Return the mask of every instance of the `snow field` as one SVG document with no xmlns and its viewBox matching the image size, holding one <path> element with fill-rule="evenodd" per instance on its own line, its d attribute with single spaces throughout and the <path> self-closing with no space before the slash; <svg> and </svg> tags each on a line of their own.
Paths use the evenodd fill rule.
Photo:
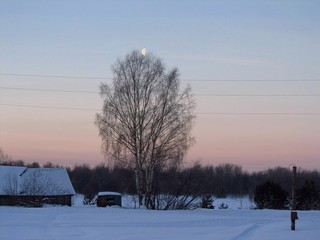
<svg viewBox="0 0 320 240">
<path fill-rule="evenodd" d="M 319 239 L 320 233 L 320 211 L 298 212 L 299 218 L 296 224 L 296 231 L 290 231 L 290 211 L 235 209 L 216 209 L 212 210 L 202 209 L 179 211 L 154 211 L 142 209 L 122 208 L 116 207 L 100 208 L 93 206 L 75 206 L 73 207 L 54 207 L 34 208 L 12 207 L 0 207 L 0 239 L 28 239 L 32 240 L 43 239 L 111 239 L 122 240 L 126 239 L 153 240 L 168 239 L 199 240 L 215 239 L 224 240 L 237 240 L 246 239 L 250 240 L 303 239 Z"/>
</svg>

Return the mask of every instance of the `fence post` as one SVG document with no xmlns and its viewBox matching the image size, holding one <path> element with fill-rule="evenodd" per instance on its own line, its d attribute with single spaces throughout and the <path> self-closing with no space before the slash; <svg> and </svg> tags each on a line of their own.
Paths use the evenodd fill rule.
<svg viewBox="0 0 320 240">
<path fill-rule="evenodd" d="M 295 220 L 299 218 L 298 217 L 296 210 L 296 171 L 297 167 L 295 166 L 293 166 L 292 183 L 292 195 L 291 212 L 291 230 L 295 231 Z"/>
</svg>

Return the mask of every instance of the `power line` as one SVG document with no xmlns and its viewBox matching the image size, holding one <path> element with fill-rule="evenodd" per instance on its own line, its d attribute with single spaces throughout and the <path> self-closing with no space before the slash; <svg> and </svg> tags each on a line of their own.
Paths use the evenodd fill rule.
<svg viewBox="0 0 320 240">
<path fill-rule="evenodd" d="M 320 96 L 320 94 L 192 94 L 190 95 L 201 96 L 205 96 L 222 97 L 315 97 Z"/>
<path fill-rule="evenodd" d="M 195 114 L 200 115 L 320 115 L 320 112 L 195 112 Z M 72 110 L 93 111 L 100 111 L 101 109 L 86 108 L 74 107 L 64 107 L 50 106 L 30 105 L 12 104 L 0 103 L 0 106 L 18 107 L 31 108 L 47 109 L 68 110 Z"/>
<path fill-rule="evenodd" d="M 198 112 L 195 114 L 204 115 L 320 115 L 320 112 Z"/>
<path fill-rule="evenodd" d="M 90 111 L 100 111 L 100 109 L 87 108 L 69 107 L 65 107 L 49 106 L 31 105 L 12 104 L 1 103 L 0 104 L 2 106 L 17 107 L 32 108 L 49 109 L 54 109 L 69 110 L 73 110 Z"/>
<path fill-rule="evenodd" d="M 34 91 L 51 92 L 56 92 L 73 93 L 91 93 L 98 94 L 98 92 L 96 91 L 91 91 L 75 90 L 69 90 L 53 89 L 44 89 L 32 88 L 28 88 L 12 87 L 0 87 L 0 89 L 10 90 L 14 90 L 29 91 Z"/>
<path fill-rule="evenodd" d="M 192 82 L 320 82 L 320 79 L 181 79 L 181 81 Z M 37 74 L 27 74 L 7 73 L 0 73 L 1 76 L 12 76 L 23 77 L 27 77 L 58 78 L 81 79 L 87 79 L 108 80 L 112 80 L 115 78 L 111 77 L 103 77 L 83 76 L 59 75 Z"/>
<path fill-rule="evenodd" d="M 190 82 L 320 82 L 320 79 L 181 79 L 181 81 Z"/>
<path fill-rule="evenodd" d="M 31 74 L 25 74 L 7 73 L 0 73 L 0 75 L 5 76 L 10 76 L 27 77 L 35 77 L 52 78 L 62 78 L 79 79 L 90 79 L 107 80 L 111 80 L 114 78 L 110 77 L 97 77 L 83 76 L 79 76 L 61 75 L 49 75 Z"/>
<path fill-rule="evenodd" d="M 222 97 L 315 97 L 320 96 L 320 94 L 220 94 L 200 93 L 194 93 L 193 96 L 202 96 L 207 97 L 205 96 Z M 73 93 L 84 93 L 95 94 L 99 94 L 99 92 L 95 91 L 72 90 L 49 89 L 28 88 L 11 87 L 0 87 L 0 89 L 9 90 L 30 91 L 51 92 Z"/>
</svg>

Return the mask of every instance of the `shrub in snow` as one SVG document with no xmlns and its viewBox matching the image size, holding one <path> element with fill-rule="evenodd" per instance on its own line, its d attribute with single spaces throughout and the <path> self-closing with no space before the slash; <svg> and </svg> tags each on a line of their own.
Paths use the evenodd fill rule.
<svg viewBox="0 0 320 240">
<path fill-rule="evenodd" d="M 254 195 L 254 201 L 258 209 L 288 209 L 288 203 L 289 205 L 288 197 L 288 193 L 284 190 L 281 187 L 281 186 L 275 183 L 268 181 L 258 186 L 255 188 Z"/>
<path fill-rule="evenodd" d="M 212 209 L 214 209 L 213 202 L 214 201 L 211 195 L 204 195 L 203 197 L 202 195 L 201 202 L 201 208 Z"/>
<path fill-rule="evenodd" d="M 229 208 L 228 204 L 226 204 L 223 202 L 222 202 L 219 207 L 219 209 L 228 209 Z"/>
<path fill-rule="evenodd" d="M 297 209 L 302 210 L 319 210 L 320 208 L 320 191 L 315 185 L 314 181 L 306 181 L 303 186 L 302 188 L 297 191 Z"/>
</svg>

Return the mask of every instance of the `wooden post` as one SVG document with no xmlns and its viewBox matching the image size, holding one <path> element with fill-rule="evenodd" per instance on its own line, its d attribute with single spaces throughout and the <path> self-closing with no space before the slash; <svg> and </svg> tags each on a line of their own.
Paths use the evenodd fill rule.
<svg viewBox="0 0 320 240">
<path fill-rule="evenodd" d="M 296 210 L 296 171 L 297 167 L 295 166 L 293 166 L 292 183 L 292 195 L 291 212 L 291 230 L 295 231 L 295 220 L 298 219 L 297 213 Z"/>
</svg>

